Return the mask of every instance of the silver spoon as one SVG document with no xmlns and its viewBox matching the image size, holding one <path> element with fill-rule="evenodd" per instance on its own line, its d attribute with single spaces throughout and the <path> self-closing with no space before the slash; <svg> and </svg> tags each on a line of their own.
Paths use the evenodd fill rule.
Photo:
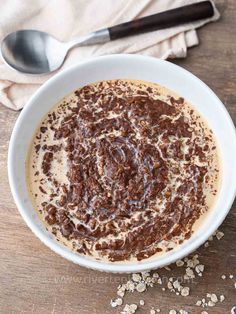
<svg viewBox="0 0 236 314">
<path fill-rule="evenodd" d="M 9 66 L 21 72 L 31 74 L 41 74 L 51 72 L 61 67 L 69 50 L 73 47 L 103 43 L 123 37 L 137 34 L 171 27 L 201 19 L 212 17 L 214 14 L 213 4 L 209 1 L 203 1 L 198 3 L 181 7 L 142 18 L 129 22 L 96 31 L 87 35 L 73 40 L 69 42 L 61 42 L 56 39 L 47 33 L 35 30 L 20 30 L 7 35 L 3 40 L 1 44 L 1 49 L 2 57 Z"/>
</svg>

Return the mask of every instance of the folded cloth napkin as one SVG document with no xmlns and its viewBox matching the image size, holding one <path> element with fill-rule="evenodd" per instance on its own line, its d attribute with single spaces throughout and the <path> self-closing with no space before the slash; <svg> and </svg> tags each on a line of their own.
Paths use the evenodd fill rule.
<svg viewBox="0 0 236 314">
<path fill-rule="evenodd" d="M 199 2 L 200 0 L 123 0 L 116 1 L 108 0 L 33 0 L 12 0 L 10 1 L 0 0 L 0 41 L 9 33 L 21 29 L 35 29 L 48 32 L 61 41 L 68 41 L 76 37 L 98 29 L 111 26 L 128 21 L 195 2 Z M 66 61 L 60 70 L 94 56 L 117 53 L 137 53 L 165 59 L 185 57 L 187 53 L 187 48 L 198 44 L 198 37 L 195 29 L 203 25 L 208 22 L 217 20 L 219 17 L 219 13 L 215 7 L 215 13 L 212 18 L 194 22 L 176 27 L 163 30 L 156 31 L 121 39 L 103 44 L 74 48 L 67 57 Z M 30 97 L 39 87 L 43 83 L 54 74 L 46 75 L 39 75 L 35 76 L 22 74 L 10 68 L 0 59 L 0 103 L 15 110 L 21 109 Z"/>
</svg>

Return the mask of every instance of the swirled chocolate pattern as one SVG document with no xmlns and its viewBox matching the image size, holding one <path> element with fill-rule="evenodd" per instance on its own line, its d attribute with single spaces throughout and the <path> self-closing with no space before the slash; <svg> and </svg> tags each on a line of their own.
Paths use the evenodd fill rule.
<svg viewBox="0 0 236 314">
<path fill-rule="evenodd" d="M 160 86 L 137 81 L 116 80 L 101 82 L 83 87 L 67 97 L 45 117 L 35 136 L 32 149 L 29 155 L 29 185 L 34 203 L 48 229 L 59 239 L 78 253 L 110 261 L 141 260 L 162 252 L 171 250 L 191 236 L 195 222 L 211 207 L 216 196 L 219 177 L 219 169 L 216 145 L 214 138 L 206 123 L 186 101 L 172 92 Z"/>
</svg>

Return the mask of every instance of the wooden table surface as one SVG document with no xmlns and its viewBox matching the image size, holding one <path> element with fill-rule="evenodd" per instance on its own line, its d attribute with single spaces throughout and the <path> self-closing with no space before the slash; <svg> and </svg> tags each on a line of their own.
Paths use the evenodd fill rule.
<svg viewBox="0 0 236 314">
<path fill-rule="evenodd" d="M 11 132 L 19 113 L 7 109 L 1 106 L 0 111 L 0 221 L 0 314 L 19 313 L 55 314 L 119 313 L 110 307 L 110 299 L 115 297 L 118 284 L 127 280 L 128 275 L 119 275 L 107 274 L 85 269 L 73 264 L 52 252 L 35 237 L 26 225 L 18 212 L 11 195 L 7 177 L 7 156 L 8 144 Z M 223 240 L 214 240 L 208 248 L 203 247 L 198 250 L 201 262 L 205 265 L 205 271 L 203 277 L 195 280 L 191 285 L 191 295 L 185 298 L 174 294 L 168 291 L 162 291 L 158 285 L 141 294 L 135 293 L 126 295 L 125 303 L 137 302 L 141 299 L 145 299 L 145 306 L 137 313 L 149 313 L 151 306 L 162 308 L 161 313 L 169 313 L 169 309 L 176 309 L 185 308 L 190 313 L 201 313 L 201 309 L 194 304 L 208 293 L 225 294 L 226 300 L 213 308 L 206 309 L 210 313 L 220 314 L 229 313 L 236 302 L 234 283 L 236 279 L 236 208 L 235 204 L 220 229 L 225 233 Z M 190 50 L 186 59 L 174 62 L 178 64 L 192 72 L 209 85 L 219 96 L 226 106 L 235 122 L 236 116 L 236 0 L 216 0 L 222 15 L 220 22 L 207 25 L 199 31 L 200 45 Z M 221 274 L 234 274 L 234 279 L 221 280 Z M 165 275 L 167 270 L 160 270 L 160 274 Z M 176 276 L 176 267 L 173 267 L 173 276 Z"/>
</svg>

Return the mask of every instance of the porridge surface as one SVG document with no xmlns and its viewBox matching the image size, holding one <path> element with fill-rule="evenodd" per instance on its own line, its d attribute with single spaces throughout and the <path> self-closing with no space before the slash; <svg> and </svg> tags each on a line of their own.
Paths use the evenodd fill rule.
<svg viewBox="0 0 236 314">
<path fill-rule="evenodd" d="M 216 144 L 212 133 L 205 122 L 193 108 L 185 100 L 169 90 L 156 84 L 151 84 L 139 81 L 116 80 L 100 82 L 83 87 L 65 98 L 46 115 L 34 137 L 28 161 L 28 170 L 29 188 L 34 206 L 48 229 L 63 243 L 78 253 L 98 259 L 117 261 L 141 260 L 173 249 L 191 236 L 197 224 L 212 206 L 216 198 L 219 182 L 219 164 Z"/>
</svg>

